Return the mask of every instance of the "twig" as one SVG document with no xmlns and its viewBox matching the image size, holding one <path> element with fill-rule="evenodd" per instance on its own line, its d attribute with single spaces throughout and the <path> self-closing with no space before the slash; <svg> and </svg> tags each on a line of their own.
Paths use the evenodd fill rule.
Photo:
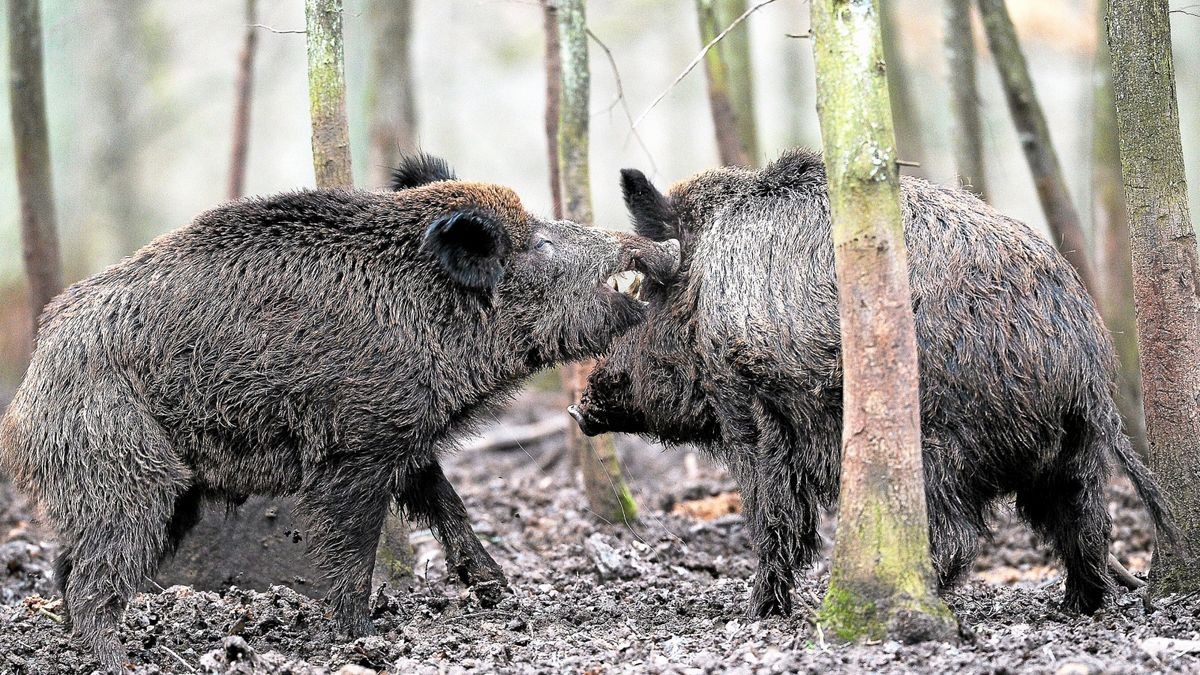
<svg viewBox="0 0 1200 675">
<path fill-rule="evenodd" d="M 630 134 L 634 137 L 649 161 L 653 174 L 657 176 L 658 170 L 655 160 L 640 134 L 636 130 L 631 111 L 624 93 L 621 77 L 616 61 L 609 47 L 594 34 L 591 29 L 586 28 L 587 35 L 603 50 L 612 70 L 617 91 L 617 98 L 607 110 L 611 110 L 619 102 L 630 126 Z"/>
<path fill-rule="evenodd" d="M 801 39 L 808 39 L 812 37 L 811 31 L 810 33 L 798 34 L 792 34 L 790 33 L 784 35 L 788 38 Z"/>
<path fill-rule="evenodd" d="M 307 30 L 280 30 L 264 24 L 254 23 L 256 24 L 250 24 L 250 27 L 265 29 L 273 33 L 280 34 L 306 34 Z"/>
<path fill-rule="evenodd" d="M 172 656 L 177 660 L 190 672 L 197 672 L 195 668 L 174 651 L 168 647 L 161 645 L 160 646 L 163 650 Z"/>
<path fill-rule="evenodd" d="M 62 624 L 64 623 L 64 619 L 59 615 L 49 611 L 44 607 L 38 609 L 38 613 L 45 616 L 50 619 L 57 623 Z"/>
<path fill-rule="evenodd" d="M 675 79 L 649 106 L 633 123 L 631 127 L 636 129 L 645 118 L 669 93 L 681 81 L 700 63 L 714 46 L 750 15 L 760 9 L 776 1 L 777 0 L 763 0 L 742 13 L 702 49 Z"/>
<path fill-rule="evenodd" d="M 895 162 L 898 166 L 919 167 L 921 166 L 921 163 L 916 161 L 904 160 L 897 159 Z"/>
</svg>

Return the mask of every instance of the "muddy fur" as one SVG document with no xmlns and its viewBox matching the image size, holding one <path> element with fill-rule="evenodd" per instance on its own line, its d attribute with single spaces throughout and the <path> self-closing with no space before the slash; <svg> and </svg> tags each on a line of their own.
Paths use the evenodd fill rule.
<svg viewBox="0 0 1200 675">
<path fill-rule="evenodd" d="M 669 442 L 699 444 L 727 463 L 739 482 L 760 559 L 750 607 L 755 615 L 790 612 L 793 569 L 807 567 L 819 551 L 818 510 L 835 502 L 839 486 L 842 415 L 842 379 L 837 294 L 824 166 L 819 154 L 794 150 L 760 171 L 728 168 L 702 173 L 660 195 L 638 171 L 623 172 L 623 188 L 638 232 L 653 239 L 680 238 L 684 252 L 680 275 L 670 283 L 649 283 L 642 291 L 651 304 L 649 320 L 613 343 L 612 353 L 599 363 L 574 414 L 586 433 L 610 431 L 650 434 Z M 1167 527 L 1163 501 L 1149 473 L 1132 452 L 1113 402 L 1113 349 L 1093 303 L 1070 266 L 1050 244 L 1025 225 L 1004 216 L 966 192 L 907 178 L 902 181 L 904 223 L 920 361 L 922 438 L 932 553 L 942 588 L 950 586 L 971 567 L 992 504 L 1013 494 L 1023 519 L 1055 549 L 1067 569 L 1065 606 L 1086 613 L 1099 608 L 1113 585 L 1106 569 L 1110 527 L 1104 494 L 1110 452 L 1130 475 L 1161 532 Z"/>
<path fill-rule="evenodd" d="M 678 247 L 531 216 L 507 187 L 457 181 L 441 161 L 417 156 L 397 171 L 398 192 L 320 190 L 245 199 L 220 206 L 58 296 L 42 316 L 36 351 L 24 382 L 0 424 L 0 465 L 39 503 L 63 546 L 56 570 L 76 636 L 95 647 L 103 665 L 114 669 L 122 659 L 115 626 L 130 596 L 197 521 L 202 504 L 214 500 L 236 503 L 251 494 L 296 495 L 309 549 L 331 581 L 329 600 L 342 630 L 355 635 L 372 631 L 366 608 L 375 548 L 386 510 L 393 498 L 411 517 L 430 522 L 445 546 L 452 573 L 495 601 L 506 580 L 474 535 L 463 504 L 438 465 L 438 452 L 529 375 L 553 363 L 595 355 L 644 316 L 643 304 L 602 284 L 610 273 L 636 267 L 652 275 L 677 267 Z"/>
</svg>

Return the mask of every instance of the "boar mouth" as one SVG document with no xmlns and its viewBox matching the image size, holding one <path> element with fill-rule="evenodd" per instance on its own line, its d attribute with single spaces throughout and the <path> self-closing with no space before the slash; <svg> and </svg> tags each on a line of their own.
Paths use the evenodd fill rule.
<svg viewBox="0 0 1200 675">
<path fill-rule="evenodd" d="M 645 277 L 644 273 L 632 269 L 612 274 L 605 280 L 604 285 L 607 289 L 636 300 L 644 306 L 648 303 L 642 299 L 642 287 Z"/>
</svg>

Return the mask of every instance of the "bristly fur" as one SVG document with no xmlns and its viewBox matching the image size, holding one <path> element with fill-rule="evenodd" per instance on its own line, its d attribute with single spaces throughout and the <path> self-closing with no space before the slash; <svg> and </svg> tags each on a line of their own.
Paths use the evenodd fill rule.
<svg viewBox="0 0 1200 675">
<path fill-rule="evenodd" d="M 422 152 L 403 156 L 400 161 L 398 166 L 392 169 L 389 188 L 393 191 L 398 191 L 422 186 L 433 182 L 457 180 L 455 173 L 444 159 Z"/>
<path fill-rule="evenodd" d="M 319 190 L 240 200 L 218 207 L 60 295 L 48 305 L 25 379 L 0 421 L 0 470 L 39 502 L 61 545 L 55 571 L 74 634 L 95 650 L 104 670 L 117 670 L 124 659 L 117 633 L 125 603 L 198 519 L 202 502 L 238 500 L 252 494 L 294 495 L 310 551 L 331 583 L 329 598 L 341 629 L 357 636 L 372 631 L 368 603 L 377 542 L 388 506 L 396 502 L 409 517 L 430 523 L 445 548 L 449 577 L 476 587 L 481 603 L 495 603 L 506 586 L 502 572 L 473 534 L 469 515 L 439 466 L 438 453 L 509 396 L 528 375 L 558 362 L 596 356 L 645 316 L 640 302 L 606 288 L 599 280 L 629 268 L 668 272 L 678 267 L 678 246 L 529 215 L 511 189 L 478 183 L 434 182 L 421 189 L 390 192 Z M 401 183 L 451 176 L 444 164 L 427 156 L 406 162 Z M 552 253 L 536 249 L 543 240 L 553 242 Z"/>
<path fill-rule="evenodd" d="M 620 171 L 623 196 L 635 230 L 639 235 L 658 241 L 679 237 L 675 214 L 672 210 L 669 202 L 650 182 L 642 172 L 636 169 L 624 169 Z"/>
<path fill-rule="evenodd" d="M 820 154 L 794 150 L 758 172 L 731 166 L 701 173 L 661 195 L 635 171 L 622 176 L 638 232 L 653 233 L 670 220 L 681 234 L 683 268 L 674 283 L 645 286 L 650 318 L 618 341 L 594 369 L 575 415 L 586 434 L 609 431 L 652 434 L 667 442 L 697 444 L 727 463 L 741 488 L 747 525 L 758 550 L 759 562 L 751 603 L 757 615 L 789 612 L 794 569 L 808 566 L 820 552 L 819 511 L 837 498 L 840 481 L 843 383 L 837 284 L 825 172 Z M 1171 532 L 1165 501 L 1151 475 L 1130 448 L 1114 403 L 1114 350 L 1094 304 L 1070 265 L 1042 236 L 965 192 L 906 177 L 901 183 L 904 230 L 919 352 L 922 444 L 931 553 L 943 589 L 970 570 L 992 505 L 1013 495 L 1020 516 L 1057 551 L 1066 571 L 1064 606 L 1074 611 L 1095 612 L 1113 587 L 1107 568 L 1110 522 L 1104 493 L 1111 454 L 1129 475 L 1162 536 Z"/>
</svg>

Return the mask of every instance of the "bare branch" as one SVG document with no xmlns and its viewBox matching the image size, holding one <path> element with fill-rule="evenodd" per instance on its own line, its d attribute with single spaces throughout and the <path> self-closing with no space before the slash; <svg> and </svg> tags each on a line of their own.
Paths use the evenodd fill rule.
<svg viewBox="0 0 1200 675">
<path fill-rule="evenodd" d="M 730 32 L 756 11 L 776 1 L 777 0 L 763 0 L 742 13 L 703 48 L 674 80 L 638 117 L 632 124 L 631 128 L 636 129 L 645 118 L 671 91 L 677 85 L 705 58 L 708 52 Z"/>
<path fill-rule="evenodd" d="M 255 23 L 253 24 L 249 24 L 249 27 L 264 29 L 277 34 L 306 34 L 307 30 L 280 30 L 264 24 Z"/>
<path fill-rule="evenodd" d="M 629 124 L 630 135 L 635 139 L 647 157 L 654 175 L 658 174 L 657 165 L 648 147 L 641 136 L 637 131 L 623 88 L 621 76 L 615 59 L 609 47 L 601 40 L 595 34 L 591 29 L 587 27 L 587 34 L 603 51 L 611 68 L 614 78 L 617 91 L 617 98 L 607 110 L 611 111 L 619 102 Z"/>
</svg>

